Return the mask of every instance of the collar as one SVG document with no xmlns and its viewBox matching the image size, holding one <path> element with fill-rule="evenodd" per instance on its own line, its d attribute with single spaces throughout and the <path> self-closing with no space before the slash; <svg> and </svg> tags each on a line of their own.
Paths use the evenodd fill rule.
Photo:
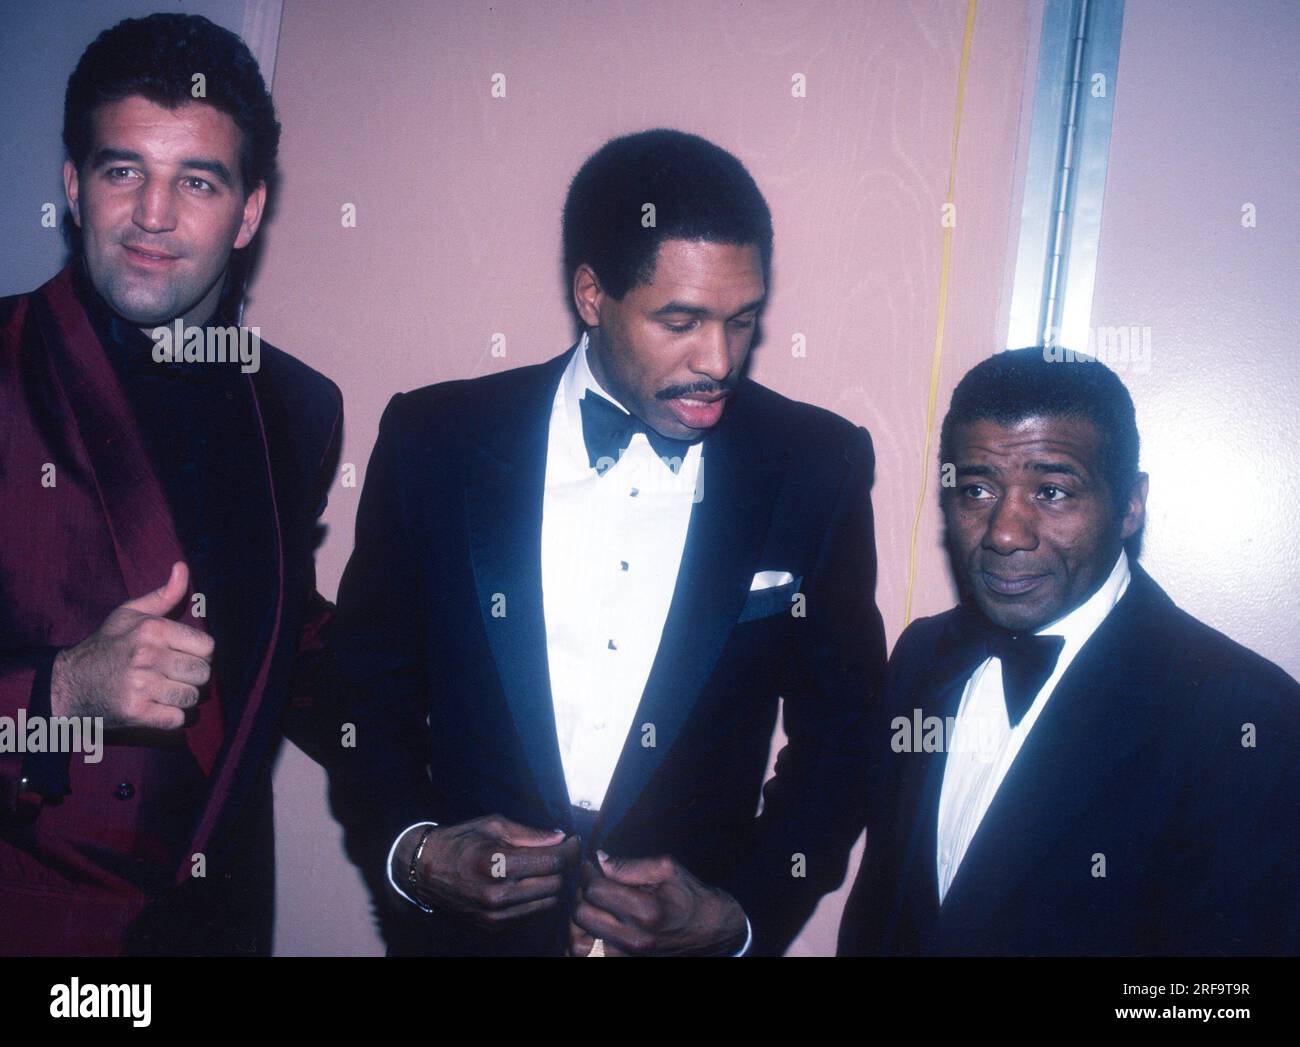
<svg viewBox="0 0 1300 1047">
<path fill-rule="evenodd" d="M 564 380 L 570 384 L 570 388 L 565 391 L 573 394 L 570 398 L 575 405 L 586 391 L 591 390 L 613 403 L 626 413 L 631 413 L 620 401 L 601 386 L 591 370 L 589 360 L 590 344 L 589 333 L 584 331 L 566 371 Z"/>
<path fill-rule="evenodd" d="M 590 341 L 588 332 L 584 331 L 560 381 L 559 393 L 563 400 L 562 409 L 564 413 L 566 429 L 569 435 L 568 443 L 576 458 L 580 459 L 584 468 L 588 468 L 583 431 L 581 411 L 579 407 L 580 400 L 589 391 L 604 398 L 625 413 L 631 414 L 624 404 L 601 386 L 591 370 L 588 357 Z"/>
<path fill-rule="evenodd" d="M 1113 568 L 1101 586 L 1082 604 L 1055 621 L 1036 630 L 1037 635 L 1051 634 L 1064 636 L 1066 642 L 1057 665 L 1063 668 L 1087 641 L 1119 601 L 1127 589 L 1132 576 L 1126 553 L 1122 548 Z"/>
</svg>

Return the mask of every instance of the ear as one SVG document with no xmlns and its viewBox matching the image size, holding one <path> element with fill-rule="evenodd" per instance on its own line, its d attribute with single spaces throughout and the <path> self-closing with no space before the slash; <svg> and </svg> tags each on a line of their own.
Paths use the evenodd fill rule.
<svg viewBox="0 0 1300 1047">
<path fill-rule="evenodd" d="M 267 192 L 265 183 L 261 182 L 249 194 L 246 199 L 240 226 L 236 239 L 233 245 L 233 249 L 241 249 L 249 244 L 255 236 L 263 216 Z"/>
<path fill-rule="evenodd" d="M 71 160 L 65 160 L 63 167 L 63 179 L 65 190 L 65 194 L 74 223 L 80 228 L 81 223 L 79 211 L 79 177 L 76 167 Z"/>
<path fill-rule="evenodd" d="M 1149 486 L 1149 475 L 1139 471 L 1130 488 L 1122 522 L 1121 539 L 1126 540 L 1140 530 L 1145 521 L 1145 507 Z"/>
<path fill-rule="evenodd" d="M 604 296 L 599 280 L 591 266 L 583 262 L 575 271 L 572 290 L 575 306 L 584 323 L 590 327 L 600 327 L 600 309 Z"/>
</svg>

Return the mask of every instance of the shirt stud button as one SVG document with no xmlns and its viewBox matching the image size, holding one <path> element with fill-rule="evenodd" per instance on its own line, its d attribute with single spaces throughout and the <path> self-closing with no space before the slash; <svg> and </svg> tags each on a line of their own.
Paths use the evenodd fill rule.
<svg viewBox="0 0 1300 1047">
<path fill-rule="evenodd" d="M 116 799 L 124 801 L 130 799 L 134 796 L 135 788 L 130 781 L 124 780 L 116 786 L 113 794 Z"/>
</svg>

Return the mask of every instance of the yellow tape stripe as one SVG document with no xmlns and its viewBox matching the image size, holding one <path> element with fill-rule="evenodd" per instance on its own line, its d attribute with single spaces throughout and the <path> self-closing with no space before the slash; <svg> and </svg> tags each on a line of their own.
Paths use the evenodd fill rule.
<svg viewBox="0 0 1300 1047">
<path fill-rule="evenodd" d="M 942 357 L 950 268 L 952 224 L 944 224 L 940 286 L 927 406 L 920 488 L 910 537 L 907 584 L 904 613 L 904 627 L 910 623 L 915 576 L 918 535 L 932 466 L 930 457 Z M 976 0 L 968 0 L 957 87 L 957 93 L 946 204 L 953 205 L 959 137 L 976 10 Z"/>
</svg>

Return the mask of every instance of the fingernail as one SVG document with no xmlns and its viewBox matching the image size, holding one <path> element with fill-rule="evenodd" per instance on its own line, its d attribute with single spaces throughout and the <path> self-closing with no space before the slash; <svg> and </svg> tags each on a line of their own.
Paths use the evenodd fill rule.
<svg viewBox="0 0 1300 1047">
<path fill-rule="evenodd" d="M 607 862 L 609 859 L 608 853 L 602 850 L 598 850 L 597 855 L 600 861 L 603 863 Z"/>
</svg>

